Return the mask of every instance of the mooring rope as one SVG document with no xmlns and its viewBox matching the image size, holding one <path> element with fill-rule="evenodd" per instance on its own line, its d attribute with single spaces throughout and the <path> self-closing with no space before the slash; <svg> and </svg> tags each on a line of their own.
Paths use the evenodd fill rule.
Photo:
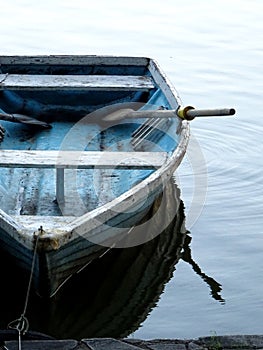
<svg viewBox="0 0 263 350">
<path fill-rule="evenodd" d="M 34 233 L 34 237 L 36 238 L 31 267 L 30 275 L 28 284 L 27 289 L 24 306 L 23 311 L 18 319 L 16 319 L 12 321 L 8 324 L 8 328 L 13 329 L 18 331 L 18 350 L 22 349 L 21 339 L 21 335 L 25 335 L 29 328 L 29 322 L 26 316 L 25 315 L 27 310 L 29 298 L 30 291 L 32 282 L 34 269 L 35 265 L 36 256 L 37 252 L 37 248 L 39 237 L 43 230 L 42 226 L 38 229 L 38 233 Z"/>
<path fill-rule="evenodd" d="M 0 143 L 4 140 L 5 132 L 5 131 L 4 127 L 0 124 Z"/>
</svg>

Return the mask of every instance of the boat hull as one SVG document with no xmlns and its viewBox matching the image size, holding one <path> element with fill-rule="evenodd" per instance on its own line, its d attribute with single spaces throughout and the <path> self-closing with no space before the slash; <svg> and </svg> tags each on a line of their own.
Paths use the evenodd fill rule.
<svg viewBox="0 0 263 350">
<path fill-rule="evenodd" d="M 2 156 L 0 179 L 0 238 L 3 248 L 10 253 L 23 268 L 30 272 L 34 263 L 34 283 L 38 294 L 52 296 L 74 274 L 114 247 L 124 248 L 142 244 L 155 237 L 146 235 L 145 225 L 150 225 L 151 219 L 144 221 L 147 214 L 166 187 L 184 157 L 189 139 L 189 123 L 176 117 L 161 121 L 152 119 L 128 120 L 124 118 L 117 122 L 104 122 L 104 116 L 131 108 L 143 110 L 155 108 L 177 109 L 181 103 L 177 93 L 155 61 L 147 58 L 83 56 L 51 56 L 19 57 L 1 56 L 0 108 L 9 113 L 24 113 L 51 125 L 51 129 L 39 130 L 32 126 L 3 123 L 8 133 L 0 145 L 0 152 Z M 76 165 L 69 157 L 60 162 L 49 155 L 56 150 L 61 155 L 70 151 L 86 153 L 83 160 Z M 91 150 L 98 160 L 93 164 L 89 157 Z M 149 155 L 149 159 L 139 159 L 139 152 Z M 132 159 L 119 158 L 128 152 Z M 114 156 L 105 161 L 105 154 Z M 14 161 L 11 150 L 16 151 Z M 161 200 L 161 208 L 167 204 Z M 36 251 L 36 261 L 32 258 Z"/>
</svg>

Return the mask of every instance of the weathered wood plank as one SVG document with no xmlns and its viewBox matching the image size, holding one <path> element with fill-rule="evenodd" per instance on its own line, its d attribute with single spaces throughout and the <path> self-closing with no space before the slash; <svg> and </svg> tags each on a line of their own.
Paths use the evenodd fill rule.
<svg viewBox="0 0 263 350">
<path fill-rule="evenodd" d="M 93 168 L 100 169 L 111 169 L 117 167 L 123 169 L 155 169 L 161 167 L 167 159 L 167 153 L 163 152 L 118 152 L 74 151 L 51 151 L 29 150 L 0 150 L 0 167 L 15 168 L 56 168 L 56 199 L 61 206 L 65 201 L 65 188 L 64 169 L 89 169 Z"/>
<path fill-rule="evenodd" d="M 76 168 L 80 169 L 101 168 L 112 168 L 116 167 L 124 169 L 130 169 L 134 168 L 147 169 L 158 168 L 162 166 L 167 159 L 167 152 L 108 152 L 86 151 L 52 151 L 30 150 L 0 150 L 0 167 L 15 168 L 55 168 L 72 169 Z"/>
<path fill-rule="evenodd" d="M 138 66 L 147 66 L 150 58 L 142 57 L 118 56 L 110 56 L 104 55 L 100 56 L 96 55 L 47 55 L 25 56 L 20 55 L 18 56 L 6 56 L 0 56 L 0 64 L 4 64 L 23 65 L 27 64 L 32 65 L 77 65 L 102 65 L 100 66 L 116 65 L 131 66 L 129 65 Z"/>
<path fill-rule="evenodd" d="M 125 76 L 119 75 L 55 75 L 7 74 L 0 74 L 0 88 L 13 90 L 22 89 L 24 90 L 29 89 L 45 90 L 50 89 L 83 89 L 83 88 L 91 90 L 147 90 L 151 89 L 155 86 L 151 77 L 145 76 L 134 76 L 130 75 Z"/>
<path fill-rule="evenodd" d="M 45 229 L 54 228 L 54 225 L 57 225 L 57 227 L 61 227 L 72 222 L 77 217 L 73 216 L 51 216 L 29 215 L 11 215 L 11 218 L 20 224 L 20 225 L 32 228 L 36 230 L 38 229 L 40 225 L 39 223 L 41 222 Z"/>
</svg>

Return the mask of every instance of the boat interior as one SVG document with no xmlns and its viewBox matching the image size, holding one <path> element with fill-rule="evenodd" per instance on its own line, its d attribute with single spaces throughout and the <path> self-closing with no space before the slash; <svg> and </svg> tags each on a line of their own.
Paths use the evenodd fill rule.
<svg viewBox="0 0 263 350">
<path fill-rule="evenodd" d="M 118 168 L 118 159 L 112 162 L 112 166 L 104 167 L 89 166 L 80 168 L 68 165 L 63 170 L 50 155 L 49 151 L 65 152 L 76 151 L 76 156 L 86 151 L 99 152 L 171 152 L 177 147 L 179 136 L 175 132 L 179 122 L 175 119 L 158 119 L 122 120 L 113 122 L 105 121 L 104 117 L 123 108 L 140 109 L 171 109 L 170 104 L 151 76 L 146 66 L 107 66 L 59 64 L 46 65 L 48 64 L 5 63 L 0 65 L 0 114 L 9 114 L 17 116 L 19 123 L 0 120 L 3 135 L 0 144 L 2 153 L 0 167 L 0 209 L 11 216 L 61 216 L 76 217 L 108 202 L 131 188 L 155 170 L 149 166 Z M 29 123 L 31 118 L 47 123 L 45 127 Z M 29 122 L 23 121 L 22 115 L 29 116 Z M 34 151 L 38 152 L 37 158 Z"/>
</svg>

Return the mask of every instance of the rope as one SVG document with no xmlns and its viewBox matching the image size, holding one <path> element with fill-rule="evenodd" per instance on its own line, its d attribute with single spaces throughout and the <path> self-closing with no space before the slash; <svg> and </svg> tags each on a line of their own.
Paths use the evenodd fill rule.
<svg viewBox="0 0 263 350">
<path fill-rule="evenodd" d="M 36 238 L 35 244 L 32 261 L 30 275 L 28 284 L 27 289 L 24 306 L 23 311 L 19 318 L 12 321 L 8 324 L 8 328 L 13 329 L 18 331 L 18 350 L 21 350 L 21 335 L 25 335 L 29 328 L 29 322 L 25 315 L 26 314 L 29 298 L 30 291 L 33 277 L 33 275 L 35 264 L 37 249 L 38 241 L 41 233 L 43 233 L 43 229 L 41 225 L 38 231 L 39 231 L 38 234 L 34 233 L 34 237 Z"/>
<path fill-rule="evenodd" d="M 5 135 L 5 131 L 4 127 L 0 124 L 0 144 L 3 140 Z"/>
<path fill-rule="evenodd" d="M 6 73 L 3 78 L 3 79 L 0 80 L 0 84 L 4 82 L 9 74 L 10 73 Z M 3 74 L 1 70 L 0 69 L 0 73 Z"/>
</svg>

